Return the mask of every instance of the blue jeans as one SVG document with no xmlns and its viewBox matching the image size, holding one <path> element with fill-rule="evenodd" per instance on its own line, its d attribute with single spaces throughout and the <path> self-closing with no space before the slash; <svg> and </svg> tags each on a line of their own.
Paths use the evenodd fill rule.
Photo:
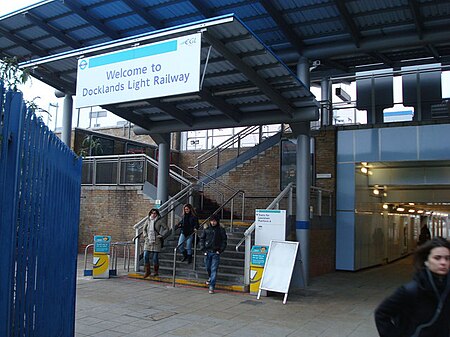
<svg viewBox="0 0 450 337">
<path fill-rule="evenodd" d="M 215 252 L 207 252 L 205 258 L 205 267 L 208 274 L 210 281 L 209 289 L 213 289 L 215 288 L 217 272 L 220 260 L 220 255 Z"/>
<path fill-rule="evenodd" d="M 186 249 L 187 252 L 187 255 L 192 255 L 192 251 L 193 235 L 191 235 L 187 240 L 185 243 L 186 247 L 187 248 L 185 249 L 184 244 L 179 247 L 179 251 L 183 254 L 183 253 Z M 178 245 L 180 245 L 185 239 L 186 238 L 183 232 L 181 232 L 178 242 Z"/>
<path fill-rule="evenodd" d="M 152 253 L 152 259 L 153 265 L 159 265 L 159 252 L 144 251 L 144 263 L 146 264 L 150 264 L 150 253 Z"/>
</svg>

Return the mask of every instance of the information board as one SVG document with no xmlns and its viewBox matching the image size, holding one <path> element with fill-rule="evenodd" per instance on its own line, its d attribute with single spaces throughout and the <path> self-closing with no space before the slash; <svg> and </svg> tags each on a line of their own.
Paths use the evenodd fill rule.
<svg viewBox="0 0 450 337">
<path fill-rule="evenodd" d="M 76 94 L 76 108 L 132 101 L 199 91 L 200 81 L 200 67 L 201 33 L 190 35 L 101 55 L 79 59 L 78 64 Z"/>
<path fill-rule="evenodd" d="M 269 245 L 271 240 L 286 240 L 286 210 L 277 210 L 259 209 L 255 209 L 255 245 L 265 246 Z"/>
<path fill-rule="evenodd" d="M 281 241 L 271 240 L 268 253 L 257 298 L 259 299 L 261 290 L 264 290 L 284 293 L 285 295 L 283 302 L 285 305 L 287 298 L 287 294 L 289 290 L 290 284 L 298 250 L 299 244 L 298 242 L 288 241 Z"/>
</svg>

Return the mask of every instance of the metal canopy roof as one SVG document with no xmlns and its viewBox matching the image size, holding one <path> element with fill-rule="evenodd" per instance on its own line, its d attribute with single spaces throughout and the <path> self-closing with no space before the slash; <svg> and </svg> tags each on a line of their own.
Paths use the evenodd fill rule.
<svg viewBox="0 0 450 337">
<path fill-rule="evenodd" d="M 254 123 L 258 113 L 260 123 L 270 123 L 274 116 L 281 116 L 276 122 L 308 119 L 309 110 L 302 115 L 298 109 L 305 105 L 310 107 L 315 101 L 293 75 L 300 54 L 323 64 L 311 73 L 312 81 L 331 75 L 350 74 L 365 70 L 435 62 L 448 64 L 450 57 L 450 2 L 439 0 L 359 0 L 355 1 L 325 0 L 294 1 L 290 0 L 216 0 L 212 2 L 196 0 L 54 0 L 46 1 L 0 18 L 0 55 L 18 57 L 22 62 L 118 41 L 132 42 L 128 38 L 136 35 L 166 33 L 174 26 L 184 25 L 181 29 L 204 22 L 205 18 L 220 16 L 227 18 L 229 13 L 235 13 L 243 22 L 234 17 L 232 21 L 221 26 L 212 25 L 204 35 L 203 62 L 209 45 L 213 47 L 200 97 L 173 97 L 157 101 L 153 100 L 130 105 L 125 104 L 107 108 L 139 125 L 163 131 L 162 124 L 173 130 L 207 128 L 206 122 L 201 127 L 197 120 L 224 122 L 224 126 Z M 34 74 L 53 86 L 65 91 L 74 91 L 75 60 L 65 59 L 37 67 Z M 291 72 L 278 62 L 275 55 L 291 68 Z M 268 45 L 272 53 L 264 45 Z"/>
<path fill-rule="evenodd" d="M 397 68 L 404 65 L 439 62 L 449 65 L 450 55 L 450 2 L 446 0 L 296 0 L 216 0 L 212 1 L 194 0 L 55 0 L 42 3 L 0 18 L 0 55 L 16 55 L 22 59 L 31 59 L 134 35 L 232 13 L 236 15 L 289 66 L 295 67 L 300 54 L 312 60 L 320 60 L 323 64 L 311 74 L 313 80 L 332 75 L 347 74 L 377 68 Z M 238 38 L 245 39 L 245 35 Z"/>
</svg>

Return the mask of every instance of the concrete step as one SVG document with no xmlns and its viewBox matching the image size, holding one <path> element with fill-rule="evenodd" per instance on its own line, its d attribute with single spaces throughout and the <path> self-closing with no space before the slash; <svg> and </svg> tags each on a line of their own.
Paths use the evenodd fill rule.
<svg viewBox="0 0 450 337">
<path fill-rule="evenodd" d="M 248 292 L 248 290 L 243 286 L 241 282 L 237 283 L 220 280 L 218 278 L 216 285 L 216 289 L 232 291 L 241 292 Z M 199 278 L 201 277 L 193 278 L 185 278 L 178 275 L 175 280 L 175 283 L 179 285 L 187 285 L 206 288 L 209 287 L 205 284 L 206 278 Z M 160 273 L 158 277 L 153 276 L 143 279 L 143 273 L 131 273 L 127 276 L 131 278 L 141 279 L 147 281 L 154 281 L 167 283 L 171 285 L 173 280 L 171 275 Z"/>
</svg>

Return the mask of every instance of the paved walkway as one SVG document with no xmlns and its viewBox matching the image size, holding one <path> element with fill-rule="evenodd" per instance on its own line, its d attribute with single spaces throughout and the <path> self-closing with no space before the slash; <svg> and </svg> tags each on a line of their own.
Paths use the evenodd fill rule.
<svg viewBox="0 0 450 337">
<path fill-rule="evenodd" d="M 168 336 L 240 336 L 275 336 L 368 337 L 378 336 L 373 321 L 373 310 L 379 302 L 399 285 L 409 279 L 412 273 L 411 258 L 406 258 L 392 264 L 355 273 L 347 272 L 337 272 L 314 278 L 307 290 L 301 290 L 290 293 L 286 305 L 282 305 L 282 294 L 256 300 L 252 295 L 219 291 L 212 295 L 208 294 L 207 289 L 182 286 L 173 287 L 162 283 L 127 278 L 125 275 L 107 280 L 93 280 L 89 277 L 82 277 L 81 267 L 79 271 L 76 316 L 76 337 L 92 336 L 101 337 L 131 336 L 135 337 Z"/>
</svg>

